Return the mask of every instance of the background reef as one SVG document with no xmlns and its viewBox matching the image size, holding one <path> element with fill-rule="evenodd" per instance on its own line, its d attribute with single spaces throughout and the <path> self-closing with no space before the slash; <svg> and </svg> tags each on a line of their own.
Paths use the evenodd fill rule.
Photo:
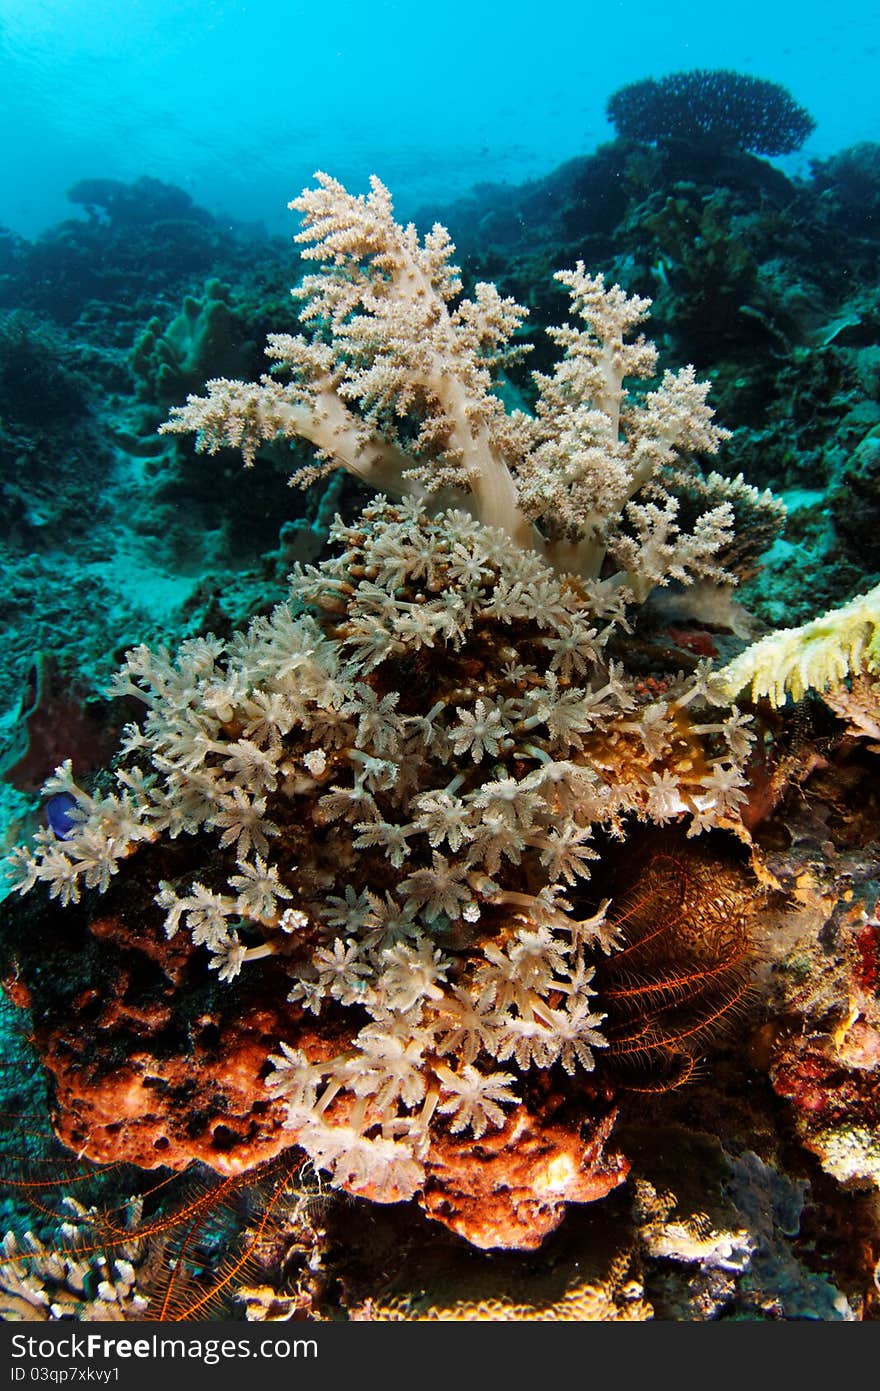
<svg viewBox="0 0 880 1391">
<path fill-rule="evenodd" d="M 219 1283 L 238 1316 L 393 1318 L 828 1318 L 877 1316 L 878 1229 L 877 999 L 880 938 L 874 915 L 880 884 L 871 696 L 859 713 L 810 701 L 793 721 L 780 714 L 752 819 L 765 870 L 758 964 L 765 1004 L 735 1038 L 720 1039 L 703 1074 L 687 1087 L 625 1101 L 614 1137 L 633 1164 L 629 1183 L 594 1208 L 574 1213 L 538 1253 L 485 1260 L 407 1208 L 380 1210 L 324 1194 L 300 1174 L 271 1173 L 241 1192 L 149 1196 L 133 1219 L 131 1245 L 110 1244 L 125 1267 L 102 1274 L 120 1308 L 161 1288 L 180 1228 L 175 1215 L 203 1201 L 206 1240 L 188 1280 Z M 84 213 L 33 240 L 0 235 L 0 443 L 3 659 L 0 675 L 7 844 L 39 821 L 35 790 L 64 755 L 83 773 L 102 765 L 129 710 L 96 699 L 129 647 L 213 631 L 222 637 L 282 599 L 292 562 L 319 557 L 334 510 L 350 518 L 366 498 L 347 477 L 304 495 L 288 490 L 289 463 L 270 452 L 253 486 L 236 486 L 238 455 L 194 456 L 189 441 L 155 433 L 171 407 L 212 377 L 259 375 L 265 334 L 290 328 L 289 287 L 301 273 L 291 244 L 212 217 L 180 190 L 147 178 L 128 184 L 95 178 L 69 192 Z M 663 366 L 690 361 L 710 381 L 718 419 L 732 431 L 715 467 L 781 494 L 789 510 L 785 535 L 746 567 L 738 632 L 681 604 L 652 612 L 633 639 L 647 680 L 658 648 L 681 669 L 736 650 L 737 640 L 804 621 L 880 580 L 880 297 L 877 290 L 880 147 L 865 143 L 815 164 L 797 181 L 742 148 L 712 153 L 624 137 L 525 186 L 484 186 L 452 206 L 430 205 L 417 218 L 422 230 L 438 219 L 453 230 L 466 289 L 486 278 L 530 308 L 522 338 L 534 346 L 526 366 L 509 370 L 509 404 L 532 401 L 531 369 L 548 370 L 545 328 L 562 316 L 552 271 L 579 261 L 653 303 L 651 328 Z M 130 1194 L 122 1177 L 94 1175 L 102 1189 L 83 1209 L 104 1244 Z M 84 1318 L 92 1270 L 50 1276 Z M 10 1113 L 39 1109 L 24 1066 L 4 1107 Z M 687 846 L 672 842 L 685 884 L 703 882 Z M 11 1143 L 11 1164 L 33 1196 L 32 1170 Z M 741 857 L 727 846 L 717 879 L 741 873 Z M 48 1270 L 60 1238 L 45 1227 L 38 1236 Z M 191 1309 L 201 1296 L 163 1292 L 170 1310 Z M 60 1192 L 69 1176 L 62 1156 L 49 1157 Z"/>
</svg>

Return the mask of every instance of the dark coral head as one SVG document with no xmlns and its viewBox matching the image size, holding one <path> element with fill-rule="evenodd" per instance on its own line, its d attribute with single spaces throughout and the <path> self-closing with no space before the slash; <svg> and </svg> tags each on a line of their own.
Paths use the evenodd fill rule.
<svg viewBox="0 0 880 1391">
<path fill-rule="evenodd" d="M 714 146 L 724 150 L 741 150 L 767 156 L 791 153 L 799 148 L 815 128 L 815 121 L 780 84 L 723 69 L 712 70 L 696 69 L 625 85 L 612 94 L 607 105 L 607 116 L 621 137 L 654 143 L 684 142 Z"/>
</svg>

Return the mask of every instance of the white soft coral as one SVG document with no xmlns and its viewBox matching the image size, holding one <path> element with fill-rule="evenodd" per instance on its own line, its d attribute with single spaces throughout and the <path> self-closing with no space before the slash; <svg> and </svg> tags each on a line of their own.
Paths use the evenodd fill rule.
<svg viewBox="0 0 880 1391">
<path fill-rule="evenodd" d="M 196 433 L 198 448 L 212 453 L 225 444 L 241 449 L 249 465 L 266 442 L 303 437 L 317 447 L 321 463 L 300 473 L 306 483 L 328 468 L 343 467 L 377 489 L 464 508 L 488 525 L 502 528 L 521 548 L 538 550 L 555 569 L 597 579 L 610 555 L 622 581 L 640 602 L 657 583 L 726 578 L 714 557 L 732 538 L 733 510 L 726 498 L 706 507 L 690 532 L 680 530 L 670 466 L 685 467 L 690 452 L 714 453 L 726 433 L 713 424 L 705 384 L 697 381 L 692 367 L 664 375 L 657 389 L 635 398 L 628 384 L 654 375 L 657 351 L 642 335 L 633 336 L 650 304 L 587 274 L 582 264 L 555 277 L 568 289 L 576 322 L 549 331 L 562 356 L 552 374 L 536 374 L 536 413 L 507 412 L 494 389 L 503 366 L 525 351 L 514 340 L 527 311 L 487 283 L 477 284 L 472 298 L 464 298 L 449 235 L 439 224 L 420 242 L 414 227 L 396 223 L 389 191 L 374 177 L 367 196 L 353 196 L 337 181 L 319 172 L 316 184 L 289 205 L 303 215 L 302 256 L 321 265 L 297 287 L 301 320 L 312 336 L 272 334 L 267 345 L 273 371 L 258 384 L 218 379 L 208 383 L 208 394 L 174 410 L 163 431 Z"/>
</svg>

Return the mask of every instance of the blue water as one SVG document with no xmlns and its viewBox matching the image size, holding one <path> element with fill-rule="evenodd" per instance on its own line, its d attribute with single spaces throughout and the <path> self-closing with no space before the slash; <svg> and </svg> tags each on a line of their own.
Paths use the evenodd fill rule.
<svg viewBox="0 0 880 1391">
<path fill-rule="evenodd" d="M 565 158 L 589 152 L 612 134 L 603 114 L 608 95 L 623 83 L 691 67 L 729 67 L 784 84 L 818 122 L 807 145 L 783 164 L 790 173 L 855 141 L 880 139 L 877 90 L 880 8 L 876 3 L 830 6 L 823 0 L 734 0 L 708 7 L 689 0 L 583 0 L 540 7 L 531 0 L 441 0 L 433 5 L 404 0 L 327 0 L 309 5 L 299 0 L 0 0 L 0 223 L 29 237 L 71 212 L 64 191 L 82 177 L 130 179 L 145 173 L 178 184 L 211 211 L 287 232 L 292 224 L 285 205 L 319 166 L 357 187 L 374 171 L 391 187 L 402 212 L 438 195 L 447 200 L 481 181 L 517 181 L 547 172 Z"/>
</svg>

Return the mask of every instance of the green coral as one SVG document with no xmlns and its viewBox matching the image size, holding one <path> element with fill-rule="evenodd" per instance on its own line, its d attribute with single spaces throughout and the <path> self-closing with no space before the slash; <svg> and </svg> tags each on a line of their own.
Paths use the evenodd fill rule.
<svg viewBox="0 0 880 1391">
<path fill-rule="evenodd" d="M 180 393 L 197 389 L 206 378 L 248 367 L 255 350 L 247 335 L 243 317 L 232 301 L 230 289 L 213 277 L 206 282 L 202 298 L 186 295 L 180 312 L 167 325 L 158 317 L 152 317 L 132 349 L 131 366 L 137 381 L 137 390 L 139 398 L 164 405 L 179 399 Z"/>
</svg>

